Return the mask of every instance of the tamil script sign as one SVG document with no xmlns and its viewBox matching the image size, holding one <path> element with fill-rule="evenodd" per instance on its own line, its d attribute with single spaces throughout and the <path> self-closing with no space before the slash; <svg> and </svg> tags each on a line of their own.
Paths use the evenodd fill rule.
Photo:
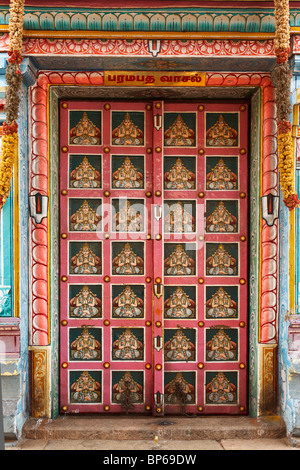
<svg viewBox="0 0 300 470">
<path fill-rule="evenodd" d="M 205 72 L 148 72 L 104 71 L 104 86 L 135 86 L 139 87 L 148 86 L 161 87 L 184 86 L 205 86 Z"/>
</svg>

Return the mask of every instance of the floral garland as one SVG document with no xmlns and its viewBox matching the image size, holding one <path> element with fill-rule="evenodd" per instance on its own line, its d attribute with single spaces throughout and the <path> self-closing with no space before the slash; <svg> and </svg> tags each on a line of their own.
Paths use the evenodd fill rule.
<svg viewBox="0 0 300 470">
<path fill-rule="evenodd" d="M 276 86 L 277 124 L 277 133 L 278 147 L 279 163 L 280 183 L 283 194 L 283 200 L 288 209 L 292 210 L 299 206 L 300 202 L 295 187 L 295 168 L 294 153 L 292 137 L 292 128 L 290 120 L 291 107 L 290 102 L 290 95 L 291 73 L 288 62 L 290 49 L 289 0 L 274 0 L 275 10 L 275 27 L 276 29 L 274 43 L 277 60 L 273 73 L 273 79 Z"/>
<path fill-rule="evenodd" d="M 5 110 L 6 120 L 3 124 L 3 130 L 2 147 L 0 161 L 0 209 L 3 207 L 9 195 L 14 165 L 17 160 L 18 150 L 18 128 L 17 121 L 19 112 L 20 96 L 20 92 L 22 81 L 20 66 L 23 59 L 21 55 L 22 47 L 24 6 L 25 0 L 11 0 L 10 7 L 9 34 L 9 39 L 8 64 L 6 68 L 6 79 L 7 85 Z"/>
</svg>

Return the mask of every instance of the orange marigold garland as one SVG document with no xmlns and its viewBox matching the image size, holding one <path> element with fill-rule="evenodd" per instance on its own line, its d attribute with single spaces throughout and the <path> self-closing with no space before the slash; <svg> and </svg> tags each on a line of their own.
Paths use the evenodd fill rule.
<svg viewBox="0 0 300 470">
<path fill-rule="evenodd" d="M 19 112 L 20 96 L 20 91 L 22 80 L 20 65 L 23 59 L 21 55 L 22 47 L 23 30 L 24 0 L 12 0 L 10 4 L 9 39 L 8 64 L 6 68 L 6 78 L 7 86 L 5 110 L 6 120 L 3 125 L 2 149 L 0 159 L 0 210 L 4 205 L 9 195 L 10 191 L 14 165 L 17 160 L 18 150 L 18 128 L 17 121 Z"/>
<path fill-rule="evenodd" d="M 277 131 L 278 149 L 279 165 L 280 183 L 283 194 L 283 201 L 290 211 L 296 208 L 300 203 L 295 187 L 295 164 L 292 134 L 292 128 L 290 120 L 291 108 L 290 97 L 291 72 L 289 67 L 288 60 L 290 49 L 289 0 L 275 0 L 275 36 L 274 43 L 277 60 L 273 73 L 273 79 L 276 87 L 275 91 L 277 110 Z"/>
</svg>

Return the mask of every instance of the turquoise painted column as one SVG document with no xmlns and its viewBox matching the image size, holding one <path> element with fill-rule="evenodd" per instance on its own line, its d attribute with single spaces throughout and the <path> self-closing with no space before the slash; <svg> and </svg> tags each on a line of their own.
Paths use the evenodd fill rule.
<svg viewBox="0 0 300 470">
<path fill-rule="evenodd" d="M 12 189 L 10 195 L 0 214 L 0 317 L 8 317 L 13 316 L 13 238 L 13 204 Z"/>
<path fill-rule="evenodd" d="M 6 203 L 0 213 L 0 318 L 13 316 L 13 237 L 13 189 L 11 189 L 10 195 Z M 2 54 L 0 57 L 0 87 L 5 86 L 6 85 L 5 76 L 6 60 L 7 54 Z M 4 111 L 0 111 L 0 125 L 2 125 L 5 120 L 5 116 Z M 5 94 L 0 91 L 0 96 L 3 100 L 5 98 Z"/>
</svg>

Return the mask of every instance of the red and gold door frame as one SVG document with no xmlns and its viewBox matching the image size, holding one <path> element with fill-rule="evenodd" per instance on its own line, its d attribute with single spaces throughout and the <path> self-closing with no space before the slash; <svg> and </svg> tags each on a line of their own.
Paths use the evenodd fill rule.
<svg viewBox="0 0 300 470">
<path fill-rule="evenodd" d="M 30 325 L 30 337 L 32 361 L 33 366 L 32 371 L 32 385 L 33 391 L 32 395 L 33 411 L 33 416 L 52 416 L 51 407 L 52 407 L 50 386 L 52 373 L 54 373 L 55 365 L 50 361 L 51 341 L 50 330 L 51 320 L 50 315 L 51 311 L 50 306 L 49 288 L 50 284 L 49 274 L 49 257 L 50 247 L 48 245 L 47 237 L 51 230 L 49 223 L 49 219 L 44 219 L 41 224 L 30 223 L 31 233 L 32 265 L 32 294 L 31 298 L 32 306 L 32 315 Z M 51 72 L 47 73 L 39 73 L 36 85 L 32 87 L 31 93 L 32 105 L 32 121 L 31 132 L 32 144 L 31 167 L 31 189 L 32 193 L 37 190 L 42 194 L 49 195 L 49 166 L 44 163 L 49 161 L 48 146 L 50 147 L 50 142 L 48 141 L 49 117 L 47 110 L 48 108 L 49 89 L 52 84 L 56 86 L 71 85 L 85 85 L 93 86 L 95 85 L 102 86 L 102 74 L 94 72 L 82 74 L 76 73 L 64 73 Z M 259 330 L 259 338 L 254 338 L 254 342 L 259 342 L 258 354 L 263 361 L 264 353 L 262 352 L 265 344 L 268 350 L 273 350 L 277 340 L 276 325 L 277 307 L 272 301 L 273 297 L 277 292 L 277 270 L 274 270 L 274 262 L 277 266 L 277 223 L 272 227 L 268 227 L 262 219 L 261 224 L 261 230 L 258 237 L 258 247 L 261 253 L 262 262 L 259 269 L 259 278 L 260 298 L 254 300 L 259 302 L 257 315 L 250 317 Z M 222 74 L 212 73 L 206 75 L 206 86 L 212 87 L 217 86 L 240 86 L 238 85 L 259 87 L 261 91 L 262 123 L 261 127 L 264 144 L 261 150 L 261 168 L 262 172 L 261 191 L 262 195 L 268 192 L 271 186 L 277 193 L 277 173 L 276 156 L 273 145 L 274 136 L 269 122 L 275 122 L 274 108 L 273 89 L 269 77 L 265 74 Z M 188 362 L 173 365 L 172 361 L 163 361 L 164 350 L 159 348 L 159 330 L 153 332 L 153 337 L 156 338 L 157 356 L 153 362 L 143 358 L 143 372 L 147 371 L 146 365 L 150 364 L 149 366 L 154 378 L 153 389 L 155 393 L 163 389 L 158 387 L 163 383 L 158 373 L 167 373 L 168 366 L 171 374 L 177 372 L 185 373 L 188 369 Z M 215 372 L 218 372 L 204 354 L 205 349 L 204 341 L 208 342 L 214 339 L 208 335 L 212 334 L 213 328 L 206 329 L 207 325 L 204 319 L 204 326 L 197 325 L 197 332 L 202 330 L 206 332 L 202 336 L 202 342 L 197 351 L 197 359 L 192 362 L 195 369 L 188 371 L 206 377 L 202 383 L 207 385 L 213 381 Z M 151 283 L 155 285 L 153 292 L 157 293 L 154 305 L 154 316 L 152 326 L 153 328 L 161 328 L 158 323 L 156 326 L 155 315 L 156 309 L 162 311 L 162 302 L 165 298 L 159 294 L 167 288 L 172 286 L 172 281 L 165 282 L 167 277 L 163 271 L 164 267 L 157 266 L 159 276 L 153 271 Z M 246 378 L 250 375 L 251 380 L 256 380 L 260 372 L 257 366 L 253 366 L 255 359 L 252 355 L 248 368 L 246 357 L 239 356 L 239 360 L 230 362 L 227 369 L 223 369 L 228 373 L 237 372 L 240 378 L 243 374 Z M 195 201 L 194 205 L 198 211 L 199 206 L 200 217 L 196 211 L 198 221 L 202 220 L 204 225 L 204 215 L 203 210 L 206 210 L 206 205 L 209 201 L 209 197 L 205 194 L 205 198 L 198 197 L 200 192 L 207 193 L 207 190 L 199 191 L 196 196 L 196 192 L 189 194 L 189 201 Z M 236 282 L 231 285 L 240 289 L 244 286 L 239 281 L 244 278 L 247 291 L 251 293 L 249 286 L 251 279 L 248 279 L 247 257 L 245 257 L 245 272 L 239 272 L 237 276 L 234 276 Z M 197 272 L 197 289 L 202 289 L 202 301 L 209 286 L 214 284 L 207 273 L 201 276 Z M 240 246 L 246 247 L 246 243 L 239 239 L 243 235 L 240 224 L 238 233 L 222 235 L 227 239 L 226 243 L 233 244 L 235 243 Z M 159 392 L 159 396 L 154 398 L 154 407 L 159 408 L 160 400 L 164 400 L 165 408 L 165 412 L 168 413 L 168 406 L 171 411 L 177 405 L 171 404 L 174 394 L 169 399 L 169 403 L 166 405 L 166 395 L 162 398 Z M 173 326 L 172 320 L 163 318 L 162 312 L 160 313 L 162 325 L 165 331 L 174 329 L 176 335 L 177 330 L 177 326 Z M 154 229 L 159 231 L 154 234 L 153 247 L 153 255 L 156 263 L 155 250 L 155 246 L 161 242 L 156 235 L 162 235 L 160 229 L 164 227 L 161 225 Z M 59 362 L 59 368 L 62 373 L 70 371 L 68 357 Z M 198 396 L 192 409 L 190 410 L 201 411 L 201 403 L 206 403 L 203 395 L 202 400 Z M 217 413 L 213 409 L 215 405 L 213 401 L 216 398 L 211 391 L 211 402 L 209 406 L 213 413 Z M 46 365 L 45 372 L 42 378 L 37 370 L 41 370 L 41 364 L 40 360 Z M 109 363 L 109 367 L 103 367 L 102 372 L 111 374 L 113 371 Z M 111 279 L 106 285 L 104 278 L 106 275 L 104 271 L 98 276 L 103 276 L 103 285 L 107 286 L 110 282 L 113 288 L 113 283 Z M 205 234 L 203 235 L 211 237 L 211 244 L 217 243 L 214 234 Z M 186 381 L 189 387 L 190 395 L 193 395 L 191 386 L 193 384 L 189 377 Z M 160 147 L 162 150 L 163 145 L 157 140 L 158 144 L 154 144 L 153 149 Z M 263 382 L 265 377 L 259 377 L 260 387 L 264 387 Z M 183 277 L 181 284 L 188 285 L 187 277 Z M 219 322 L 211 320 L 211 326 L 218 326 Z M 231 384 L 236 385 L 236 381 L 231 373 Z M 246 192 L 245 204 L 248 204 L 249 198 L 249 194 Z M 99 238 L 96 243 L 103 243 L 108 240 Z M 189 342 L 193 343 L 194 337 L 189 337 L 185 335 Z M 162 364 L 162 369 L 155 367 L 159 364 L 159 359 L 161 359 Z M 196 333 L 195 342 L 199 340 L 201 334 Z M 156 199 L 160 196 L 152 195 L 155 207 Z M 38 388 L 45 393 L 34 394 Z M 189 331 L 189 327 L 184 326 L 183 333 Z M 237 324 L 232 320 L 233 329 L 237 328 Z M 86 324 L 81 319 L 78 324 L 82 326 Z M 157 224 L 163 224 L 161 219 L 157 218 Z M 101 344 L 102 336 L 95 340 Z M 253 254 L 250 253 L 250 262 L 253 262 Z M 112 330 L 113 326 L 111 322 L 107 327 Z M 168 156 L 172 157 L 172 151 L 168 150 Z M 243 202 L 239 195 L 237 199 L 239 203 Z M 275 247 L 270 253 L 270 244 Z M 244 256 L 244 247 L 239 253 Z M 244 406 L 243 402 L 239 400 L 239 406 Z M 153 186 L 153 192 L 160 191 Z M 167 104 L 160 102 L 162 106 L 165 105 L 165 113 Z M 244 388 L 239 383 L 239 391 Z M 68 368 L 63 366 L 64 362 L 68 364 Z M 184 404 L 187 405 L 187 397 L 185 397 Z M 192 320 L 186 319 L 186 325 Z M 247 342 L 247 333 L 245 333 L 245 342 Z M 146 239 L 144 243 L 147 243 L 147 233 L 145 232 Z M 253 411 L 258 414 L 258 407 Z M 170 385 L 169 390 L 171 395 L 172 386 Z M 102 363 L 105 364 L 108 360 L 103 361 L 101 356 Z M 199 145 L 199 150 L 205 146 Z M 163 184 L 162 171 L 160 175 Z M 275 356 L 273 353 L 273 364 L 275 360 Z M 247 144 L 240 147 L 247 148 Z M 100 299 L 97 295 L 93 299 Z M 170 335 L 170 342 L 174 336 Z M 159 139 L 159 130 L 156 138 Z M 241 317 L 238 321 L 244 322 Z M 164 387 L 163 392 L 166 392 L 164 381 Z M 247 409 L 247 402 L 245 406 L 245 412 Z M 176 236 L 172 233 L 169 237 Z M 196 242 L 201 244 L 201 239 Z M 135 323 L 129 326 L 135 327 Z M 74 338 L 74 342 L 76 339 L 74 330 Z M 143 406 L 149 406 L 144 402 Z M 244 369 L 242 364 L 247 365 Z M 203 214 L 201 220 L 201 209 Z M 144 329 L 146 332 L 147 328 L 145 325 Z M 106 406 L 103 401 L 101 405 Z M 102 201 L 105 196 L 101 196 Z M 212 200 L 217 195 L 213 195 Z M 201 254 L 201 249 L 197 252 Z M 159 278 L 164 282 L 159 282 Z M 238 412 L 243 412 L 242 408 Z M 168 110 L 171 114 L 172 109 Z M 182 155 L 188 158 L 188 155 Z M 156 172 L 159 169 L 155 167 Z M 205 269 L 202 263 L 202 269 Z M 69 318 L 67 322 L 72 321 Z M 106 326 L 103 325 L 103 331 Z M 154 388 L 157 384 L 157 390 Z M 195 398 L 191 396 L 192 401 Z M 202 111 L 203 116 L 206 114 Z M 207 256 L 204 254 L 203 259 Z M 243 332 L 247 331 L 246 327 Z M 103 155 L 105 154 L 103 147 Z M 257 157 L 259 159 L 259 151 Z M 204 279 L 203 284 L 201 279 Z M 257 350 L 257 343 L 255 347 Z"/>
</svg>

